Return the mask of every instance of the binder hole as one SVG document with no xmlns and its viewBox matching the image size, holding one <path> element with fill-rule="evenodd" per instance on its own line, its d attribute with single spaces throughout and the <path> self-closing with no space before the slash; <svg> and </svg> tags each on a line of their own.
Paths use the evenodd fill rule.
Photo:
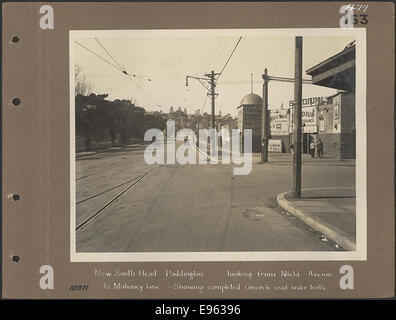
<svg viewBox="0 0 396 320">
<path fill-rule="evenodd" d="M 18 194 L 14 194 L 12 197 L 14 201 L 16 201 L 20 199 L 20 196 Z"/>
<path fill-rule="evenodd" d="M 20 39 L 16 36 L 15 35 L 12 39 L 13 44 L 14 43 L 18 43 Z"/>
<path fill-rule="evenodd" d="M 16 106 L 18 106 L 21 102 L 22 101 L 18 98 L 14 98 L 12 101 L 12 103 Z"/>
<path fill-rule="evenodd" d="M 13 256 L 12 258 L 14 262 L 18 263 L 20 261 L 20 257 L 18 256 Z"/>
</svg>

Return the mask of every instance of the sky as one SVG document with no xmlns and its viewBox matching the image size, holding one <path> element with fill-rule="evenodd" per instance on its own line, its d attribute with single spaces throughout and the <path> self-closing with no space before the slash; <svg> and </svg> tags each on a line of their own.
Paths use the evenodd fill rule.
<svg viewBox="0 0 396 320">
<path fill-rule="evenodd" d="M 116 64 L 110 55 L 131 74 L 135 74 L 133 81 L 120 71 L 75 43 L 75 63 L 80 65 L 88 80 L 94 84 L 94 93 L 109 93 L 108 99 L 128 99 L 149 111 L 158 111 L 169 112 L 169 106 L 186 108 L 189 113 L 195 113 L 197 109 L 210 113 L 210 99 L 205 99 L 207 91 L 198 80 L 189 79 L 189 87 L 185 86 L 185 79 L 187 75 L 200 77 L 212 70 L 220 73 L 238 40 L 239 36 L 237 31 L 230 34 L 211 36 L 210 34 L 191 37 L 180 36 L 120 37 L 97 37 L 100 45 L 94 36 L 77 38 L 76 41 L 114 65 Z M 262 96 L 262 73 L 266 67 L 269 75 L 294 78 L 294 60 L 295 40 L 294 36 L 280 36 L 274 37 L 244 35 L 218 81 L 216 87 L 216 115 L 220 109 L 223 115 L 229 113 L 236 117 L 238 107 L 242 98 L 251 92 L 251 74 L 253 74 L 253 92 Z M 303 79 L 311 79 L 305 74 L 306 70 L 343 50 L 354 38 L 350 36 L 316 36 L 303 37 Z M 293 100 L 294 88 L 293 83 L 269 81 L 269 108 L 273 109 L 288 105 L 289 100 Z M 303 85 L 303 98 L 333 95 L 337 90 L 311 85 Z"/>
</svg>

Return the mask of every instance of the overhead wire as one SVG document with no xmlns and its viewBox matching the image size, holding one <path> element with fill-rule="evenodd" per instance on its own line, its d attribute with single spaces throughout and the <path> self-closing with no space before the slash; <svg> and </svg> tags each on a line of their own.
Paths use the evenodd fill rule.
<svg viewBox="0 0 396 320">
<path fill-rule="evenodd" d="M 126 74 L 127 71 L 124 65 L 121 66 L 117 61 L 105 47 L 95 36 L 95 39 L 98 43 L 106 52 L 115 63 L 117 64 L 124 74 Z M 134 77 L 141 78 L 139 79 L 150 81 L 151 83 L 152 79 L 150 78 L 141 76 L 134 74 L 130 74 Z"/>
<path fill-rule="evenodd" d="M 201 109 L 201 113 L 200 111 L 199 115 L 200 117 L 203 113 L 204 108 L 205 108 L 208 96 L 207 94 L 205 97 L 204 103 Z"/>
<path fill-rule="evenodd" d="M 222 56 L 227 45 L 229 41 L 229 38 L 227 38 L 225 42 L 225 44 L 222 49 L 219 56 L 221 57 Z"/>
<path fill-rule="evenodd" d="M 107 53 L 116 64 L 116 65 L 113 64 L 91 50 L 76 41 L 75 42 L 83 48 L 92 54 L 93 54 L 102 60 L 116 69 L 120 71 L 124 74 L 134 83 L 136 87 L 142 91 L 147 97 L 159 107 L 161 107 L 161 105 L 153 98 L 141 87 L 138 84 L 132 77 L 136 77 L 144 79 L 145 78 L 140 77 L 135 74 L 132 74 L 127 71 L 123 65 L 121 68 L 121 66 L 105 47 L 103 46 L 97 38 L 94 39 L 99 43 L 99 44 Z M 146 80 L 151 81 L 151 78 Z"/>
<path fill-rule="evenodd" d="M 161 107 L 161 105 L 153 98 L 140 86 L 139 87 L 138 83 L 130 76 L 139 78 L 145 80 L 152 82 L 150 81 L 153 81 L 149 78 L 144 78 L 135 74 L 132 74 L 127 71 L 124 65 L 122 65 L 122 67 L 120 65 L 116 60 L 104 46 L 104 45 L 100 43 L 100 42 L 96 37 L 95 39 L 99 44 L 108 54 L 116 64 L 122 68 L 123 72 L 124 74 L 128 76 L 128 77 L 136 86 L 139 89 L 153 102 L 159 107 Z"/>
<path fill-rule="evenodd" d="M 220 40 L 217 44 L 217 45 L 214 55 L 212 59 L 211 69 L 213 69 L 217 55 L 218 52 L 220 47 Z"/>
<path fill-rule="evenodd" d="M 141 87 L 138 84 L 131 76 L 128 72 L 127 74 L 126 74 L 129 79 L 135 84 L 137 88 L 141 90 L 147 97 L 159 107 L 161 107 L 161 105 L 153 98 Z"/>
<path fill-rule="evenodd" d="M 220 72 L 220 73 L 217 78 L 215 82 L 217 82 L 221 76 L 228 64 L 233 55 L 237 48 L 242 38 L 242 36 L 240 36 L 230 55 Z"/>
<path fill-rule="evenodd" d="M 117 65 L 117 67 L 118 65 L 120 69 L 123 69 L 123 67 L 121 67 L 121 66 L 114 58 L 107 49 L 103 46 L 99 40 L 96 37 L 94 38 L 97 42 L 106 52 L 110 57 Z"/>
<path fill-rule="evenodd" d="M 115 65 L 108 61 L 91 50 L 79 43 L 80 42 L 75 41 L 75 43 L 76 43 L 83 48 L 92 54 L 96 56 L 102 60 L 116 69 L 122 72 L 123 70 L 119 68 Z"/>
</svg>

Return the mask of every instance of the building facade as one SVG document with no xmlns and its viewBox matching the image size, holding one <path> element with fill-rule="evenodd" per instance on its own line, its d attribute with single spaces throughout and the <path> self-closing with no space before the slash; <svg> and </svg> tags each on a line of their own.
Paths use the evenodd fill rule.
<svg viewBox="0 0 396 320">
<path fill-rule="evenodd" d="M 318 105 L 318 132 L 314 140 L 321 139 L 324 146 L 324 151 L 327 155 L 342 159 L 354 159 L 356 155 L 356 146 L 355 109 L 355 97 L 354 93 L 348 92 L 340 92 L 329 99 L 329 103 Z"/>
<path fill-rule="evenodd" d="M 302 153 L 309 153 L 309 145 L 313 141 L 315 145 L 320 138 L 323 143 L 324 156 L 333 157 L 341 159 L 351 159 L 355 158 L 355 152 L 356 148 L 355 143 L 356 132 L 355 125 L 355 96 L 353 92 L 340 91 L 333 96 L 327 97 L 315 97 L 303 99 L 302 114 L 302 123 L 303 127 L 302 142 Z M 244 140 L 243 129 L 252 129 L 252 152 L 261 152 L 261 123 L 262 99 L 258 95 L 250 94 L 243 98 L 238 109 L 238 129 L 240 130 L 242 146 Z M 274 145 L 280 145 L 280 149 L 275 151 L 271 147 L 268 152 L 279 152 L 286 153 L 291 152 L 291 147 L 293 144 L 293 127 L 294 115 L 293 102 L 289 101 L 289 107 L 269 110 L 270 116 L 270 147 L 272 139 L 276 144 Z"/>
<path fill-rule="evenodd" d="M 318 137 L 322 140 L 329 155 L 333 155 L 341 159 L 348 159 L 355 158 L 356 154 L 355 102 L 356 54 L 356 46 L 355 41 L 351 41 L 342 51 L 307 70 L 306 74 L 312 76 L 312 84 L 337 89 L 337 93 L 332 97 L 327 106 L 320 104 L 318 109 L 319 115 L 319 124 Z"/>
<path fill-rule="evenodd" d="M 261 121 L 262 103 L 263 101 L 261 97 L 253 93 L 251 93 L 243 97 L 238 108 L 238 127 L 240 134 L 241 150 L 246 151 L 243 149 L 244 143 L 244 129 L 252 129 L 252 152 L 261 152 Z"/>
</svg>

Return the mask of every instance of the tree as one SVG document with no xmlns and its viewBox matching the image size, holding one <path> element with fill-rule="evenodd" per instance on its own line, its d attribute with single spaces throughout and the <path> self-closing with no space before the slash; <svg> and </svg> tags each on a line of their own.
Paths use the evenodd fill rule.
<svg viewBox="0 0 396 320">
<path fill-rule="evenodd" d="M 75 98 L 75 110 L 76 136 L 84 137 L 86 150 L 90 150 L 92 142 L 102 142 L 111 140 L 112 144 L 116 143 L 117 137 L 122 145 L 128 145 L 132 139 L 143 139 L 145 133 L 148 129 L 155 128 L 163 130 L 166 126 L 166 118 L 160 113 L 146 113 L 145 109 L 137 106 L 129 100 L 116 100 L 112 101 L 106 100 L 107 94 L 98 95 L 92 93 L 88 95 L 77 94 Z"/>
<path fill-rule="evenodd" d="M 80 65 L 76 64 L 75 66 L 74 64 L 74 70 L 75 90 L 75 96 L 80 95 L 89 96 L 92 92 L 94 87 L 92 82 L 87 80 L 86 76 L 87 75 L 83 74 L 83 69 Z"/>
<path fill-rule="evenodd" d="M 107 106 L 109 102 L 105 100 L 108 94 L 101 95 L 97 95 L 93 94 L 86 96 L 80 94 L 76 96 L 75 103 L 75 112 L 76 134 L 85 137 L 86 149 L 90 151 L 92 139 L 99 140 L 103 139 L 105 134 L 103 130 L 106 119 L 106 112 Z"/>
</svg>

